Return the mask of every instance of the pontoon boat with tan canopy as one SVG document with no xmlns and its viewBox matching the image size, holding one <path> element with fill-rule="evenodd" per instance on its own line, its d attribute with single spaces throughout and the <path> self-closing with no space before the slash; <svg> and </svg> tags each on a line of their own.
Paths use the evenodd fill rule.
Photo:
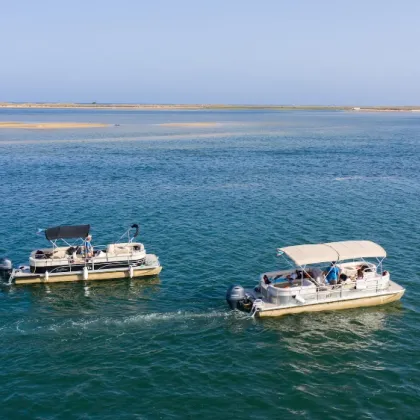
<svg viewBox="0 0 420 420">
<path fill-rule="evenodd" d="M 239 309 L 250 310 L 252 315 L 263 317 L 315 311 L 334 310 L 386 304 L 398 300 L 403 296 L 405 289 L 389 279 L 390 275 L 388 271 L 384 270 L 382 265 L 387 252 L 379 245 L 371 241 L 343 241 L 319 244 L 309 244 L 277 248 L 277 254 L 294 263 L 293 269 L 289 269 L 263 273 L 260 277 L 259 284 L 253 289 L 247 290 L 238 285 L 234 285 L 229 288 L 227 294 L 227 300 L 232 309 Z M 336 267 L 337 279 L 332 281 L 328 280 L 332 267 Z"/>
</svg>

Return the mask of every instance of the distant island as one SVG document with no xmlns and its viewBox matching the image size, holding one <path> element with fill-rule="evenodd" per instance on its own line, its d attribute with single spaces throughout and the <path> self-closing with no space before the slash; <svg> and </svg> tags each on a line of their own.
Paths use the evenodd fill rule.
<svg viewBox="0 0 420 420">
<path fill-rule="evenodd" d="M 224 104 L 118 104 L 102 104 L 94 102 L 90 103 L 33 103 L 27 102 L 23 103 L 11 102 L 0 102 L 0 108 L 19 108 L 28 109 L 32 108 L 39 109 L 100 109 L 145 110 L 280 110 L 320 110 L 343 111 L 370 112 L 420 112 L 420 106 L 336 106 L 297 105 L 246 105 Z"/>
</svg>

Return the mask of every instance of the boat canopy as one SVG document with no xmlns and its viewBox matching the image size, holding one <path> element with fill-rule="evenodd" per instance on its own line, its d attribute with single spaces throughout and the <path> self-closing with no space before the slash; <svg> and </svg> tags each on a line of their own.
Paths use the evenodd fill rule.
<svg viewBox="0 0 420 420">
<path fill-rule="evenodd" d="M 79 225 L 75 226 L 60 226 L 49 228 L 45 230 L 45 235 L 47 240 L 65 239 L 80 238 L 85 238 L 89 233 L 90 229 L 90 225 Z"/>
<path fill-rule="evenodd" d="M 311 264 L 346 260 L 360 258 L 374 258 L 372 257 L 382 258 L 386 258 L 386 251 L 379 245 L 371 241 L 344 241 L 340 242 L 335 242 L 320 244 L 311 244 L 292 246 L 278 249 L 289 257 L 296 265 L 301 266 Z"/>
</svg>

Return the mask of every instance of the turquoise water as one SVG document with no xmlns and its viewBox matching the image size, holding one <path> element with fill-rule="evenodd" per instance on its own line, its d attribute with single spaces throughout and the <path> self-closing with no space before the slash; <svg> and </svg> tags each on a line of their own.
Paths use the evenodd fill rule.
<svg viewBox="0 0 420 420">
<path fill-rule="evenodd" d="M 418 227 L 420 180 L 420 116 L 413 113 L 390 113 L 207 111 L 154 111 L 0 110 L 0 121 L 95 121 L 121 125 L 102 128 L 67 130 L 0 130 L 0 166 L 2 209 L 0 216 L 0 254 L 6 254 L 16 263 L 26 262 L 30 250 L 46 245 L 45 238 L 35 235 L 36 229 L 61 224 L 91 223 L 94 245 L 114 241 L 133 221 L 141 224 L 141 239 L 149 252 L 157 253 L 164 268 L 159 281 L 127 281 L 0 287 L 1 418 L 79 419 L 277 418 L 330 419 L 417 419 L 420 394 L 419 232 Z M 382 307 L 258 320 L 228 310 L 223 296 L 231 282 L 253 286 L 260 272 L 278 268 L 275 247 L 302 243 L 366 238 L 383 244 L 389 254 L 386 266 L 395 280 L 408 289 L 401 303 Z M 188 127 L 161 126 L 173 122 L 217 122 L 215 126 Z"/>
</svg>

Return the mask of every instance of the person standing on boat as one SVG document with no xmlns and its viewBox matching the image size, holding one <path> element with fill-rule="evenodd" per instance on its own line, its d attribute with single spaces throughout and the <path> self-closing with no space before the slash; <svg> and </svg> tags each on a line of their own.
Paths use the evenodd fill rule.
<svg viewBox="0 0 420 420">
<path fill-rule="evenodd" d="M 85 255 L 88 259 L 89 258 L 93 256 L 93 248 L 91 244 L 92 236 L 90 235 L 88 235 L 85 239 L 84 243 Z"/>
<path fill-rule="evenodd" d="M 336 262 L 332 262 L 330 267 L 326 271 L 326 278 L 327 282 L 331 285 L 337 284 L 340 272 L 340 269 L 336 266 Z"/>
</svg>

